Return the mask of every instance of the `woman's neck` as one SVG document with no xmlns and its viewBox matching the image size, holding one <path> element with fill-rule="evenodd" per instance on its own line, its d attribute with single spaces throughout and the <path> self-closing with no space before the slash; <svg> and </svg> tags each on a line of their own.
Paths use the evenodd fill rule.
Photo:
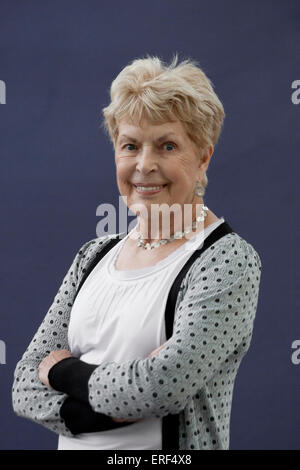
<svg viewBox="0 0 300 470">
<path fill-rule="evenodd" d="M 185 215 L 184 220 L 182 218 L 174 218 L 173 212 L 168 222 L 168 218 L 162 219 L 161 214 L 159 220 L 158 217 L 154 220 L 148 219 L 146 220 L 141 217 L 138 217 L 138 222 L 136 227 L 136 231 L 141 233 L 141 238 L 144 243 L 152 243 L 157 242 L 163 239 L 168 239 L 177 232 L 182 232 L 190 226 L 190 232 L 182 238 L 187 239 L 202 230 L 215 221 L 219 220 L 210 210 L 206 210 L 204 214 L 205 216 L 203 221 L 199 221 L 196 228 L 191 227 L 196 220 L 196 218 L 200 215 L 203 208 L 203 204 L 199 204 L 197 210 L 195 206 L 193 209 L 192 214 Z"/>
</svg>

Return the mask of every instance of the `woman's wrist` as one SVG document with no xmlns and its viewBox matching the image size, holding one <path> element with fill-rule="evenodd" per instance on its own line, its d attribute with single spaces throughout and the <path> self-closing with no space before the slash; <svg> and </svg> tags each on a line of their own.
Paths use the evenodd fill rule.
<svg viewBox="0 0 300 470">
<path fill-rule="evenodd" d="M 64 401 L 60 409 L 60 416 L 64 421 L 66 426 L 74 435 L 82 433 L 97 432 L 106 431 L 126 426 L 134 423 L 124 421 L 120 422 L 116 422 L 110 417 L 102 413 L 95 412 L 90 405 L 74 398 L 69 395 Z"/>
<path fill-rule="evenodd" d="M 50 368 L 48 375 L 48 381 L 53 389 L 63 392 L 77 399 L 89 404 L 88 382 L 92 372 L 99 366 L 94 364 L 89 364 L 75 357 L 68 357 L 63 359 Z"/>
</svg>

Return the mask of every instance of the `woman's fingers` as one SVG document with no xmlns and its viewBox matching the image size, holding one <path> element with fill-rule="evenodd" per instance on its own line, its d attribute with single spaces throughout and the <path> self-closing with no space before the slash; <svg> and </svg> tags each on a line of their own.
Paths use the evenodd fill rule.
<svg viewBox="0 0 300 470">
<path fill-rule="evenodd" d="M 164 345 L 162 345 L 160 346 L 149 354 L 148 357 L 151 357 L 157 355 L 159 351 Z"/>
<path fill-rule="evenodd" d="M 113 421 L 118 422 L 132 422 L 136 421 L 137 422 L 142 421 L 142 419 L 124 419 L 112 418 Z"/>
</svg>

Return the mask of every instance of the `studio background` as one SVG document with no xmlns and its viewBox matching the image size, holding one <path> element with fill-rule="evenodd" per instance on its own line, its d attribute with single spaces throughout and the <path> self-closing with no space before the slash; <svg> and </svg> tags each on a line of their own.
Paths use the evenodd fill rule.
<svg viewBox="0 0 300 470">
<path fill-rule="evenodd" d="M 109 88 L 112 81 L 127 63 L 146 54 L 157 55 L 169 64 L 176 51 L 180 60 L 194 58 L 212 81 L 225 109 L 226 117 L 220 139 L 215 149 L 207 174 L 209 181 L 204 201 L 218 217 L 222 217 L 257 250 L 262 261 L 260 293 L 251 346 L 241 365 L 235 382 L 231 419 L 230 449 L 299 449 L 300 366 L 292 361 L 292 343 L 300 338 L 298 265 L 299 261 L 299 188 L 300 98 L 292 100 L 292 83 L 300 78 L 300 4 L 298 0 L 276 1 L 272 0 L 146 1 L 111 2 L 66 0 L 38 1 L 1 0 L 0 5 L 0 80 L 5 83 L 5 97 L 0 104 L 1 208 L 1 291 L 0 339 L 5 343 L 6 363 L 0 365 L 0 449 L 57 449 L 58 435 L 35 423 L 14 415 L 11 394 L 14 369 L 46 314 L 77 251 L 83 243 L 97 236 L 97 207 L 103 203 L 112 203 L 118 212 L 119 194 L 116 181 L 113 147 L 101 128 L 102 108 L 109 104 Z"/>
</svg>

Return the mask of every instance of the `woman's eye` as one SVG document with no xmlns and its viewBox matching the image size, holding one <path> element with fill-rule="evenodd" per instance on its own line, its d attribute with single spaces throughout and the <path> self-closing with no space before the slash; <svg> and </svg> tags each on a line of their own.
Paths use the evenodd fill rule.
<svg viewBox="0 0 300 470">
<path fill-rule="evenodd" d="M 127 144 L 123 147 L 127 150 L 129 149 L 125 148 L 129 146 L 134 146 L 134 144 Z"/>
<path fill-rule="evenodd" d="M 165 145 L 170 147 L 170 146 L 174 148 L 175 148 L 176 145 L 173 143 L 171 142 L 167 142 L 162 145 L 165 146 Z M 135 146 L 134 144 L 125 144 L 123 148 L 126 150 L 132 150 L 127 148 L 130 146 L 136 147 Z"/>
<path fill-rule="evenodd" d="M 165 145 L 172 146 L 170 147 L 175 147 L 175 144 L 171 142 L 168 142 L 163 145 Z"/>
</svg>

